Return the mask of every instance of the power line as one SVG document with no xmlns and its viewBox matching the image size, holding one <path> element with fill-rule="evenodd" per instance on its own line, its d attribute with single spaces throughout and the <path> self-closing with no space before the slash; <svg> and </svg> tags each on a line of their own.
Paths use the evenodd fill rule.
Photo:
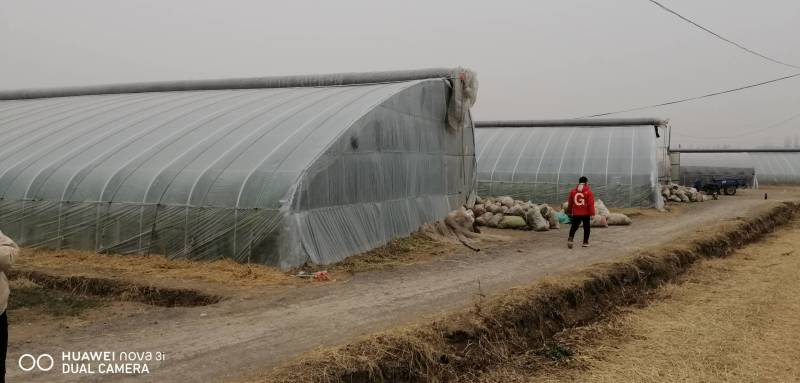
<svg viewBox="0 0 800 383">
<path fill-rule="evenodd" d="M 712 140 L 725 139 L 738 138 L 748 136 L 754 134 L 763 132 L 783 125 L 789 122 L 800 118 L 800 114 L 796 114 L 788 118 L 783 119 L 766 127 L 753 130 L 734 135 L 727 136 L 709 137 L 702 137 L 684 134 L 679 132 L 673 132 L 674 135 L 695 139 L 704 140 Z"/>
<path fill-rule="evenodd" d="M 785 66 L 797 69 L 800 69 L 800 66 L 795 65 L 778 60 L 765 55 L 748 48 L 740 44 L 722 36 L 699 24 L 669 8 L 655 0 L 647 0 L 664 10 L 702 30 L 734 46 L 751 54 L 774 63 Z"/>
<path fill-rule="evenodd" d="M 800 72 L 790 75 L 754 84 L 743 86 L 737 88 L 720 91 L 699 96 L 692 97 L 675 100 L 662 103 L 643 106 L 622 110 L 579 117 L 576 118 L 586 118 L 599 117 L 622 113 L 630 112 L 654 108 L 698 100 L 739 91 L 752 88 L 777 82 L 793 78 L 800 76 Z"/>
</svg>

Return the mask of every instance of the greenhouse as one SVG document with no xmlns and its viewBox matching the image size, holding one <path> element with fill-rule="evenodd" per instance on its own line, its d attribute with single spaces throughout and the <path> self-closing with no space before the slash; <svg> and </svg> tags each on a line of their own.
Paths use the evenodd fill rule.
<svg viewBox="0 0 800 383">
<path fill-rule="evenodd" d="M 758 181 L 752 159 L 745 153 L 680 153 L 680 178 L 677 182 L 683 185 L 692 186 L 697 179 L 706 182 L 710 179 L 731 178 L 744 180 L 749 187 L 758 187 Z"/>
<path fill-rule="evenodd" d="M 760 185 L 793 185 L 800 184 L 800 150 L 794 152 L 790 151 L 782 152 L 760 152 L 743 149 L 737 152 L 721 153 L 697 152 L 680 152 L 681 179 L 692 176 L 690 167 L 703 166 L 707 172 L 712 171 L 726 175 L 738 174 L 751 168 L 753 172 L 753 181 L 750 185 L 756 187 Z M 685 170 L 691 173 L 685 175 Z"/>
<path fill-rule="evenodd" d="M 5 134 L 0 154 L 0 228 L 22 244 L 35 247 L 83 249 L 109 253 L 154 254 L 202 260 L 231 258 L 237 261 L 277 265 L 286 268 L 307 263 L 329 264 L 408 234 L 466 202 L 474 186 L 474 141 L 469 107 L 474 104 L 477 82 L 472 72 L 459 68 L 414 71 L 137 84 L 0 92 L 0 128 Z"/>
<path fill-rule="evenodd" d="M 800 152 L 792 153 L 748 153 L 753 162 L 760 185 L 795 185 L 800 184 Z"/>
<path fill-rule="evenodd" d="M 655 207 L 662 203 L 658 186 L 660 170 L 657 154 L 666 152 L 658 147 L 665 147 L 664 135 L 659 133 L 667 123 L 657 119 L 591 119 L 585 120 L 519 121 L 496 121 L 476 122 L 476 153 L 478 160 L 478 194 L 482 196 L 509 196 L 538 203 L 560 203 L 566 200 L 569 190 L 574 187 L 580 176 L 587 176 L 596 196 L 612 207 Z"/>
</svg>

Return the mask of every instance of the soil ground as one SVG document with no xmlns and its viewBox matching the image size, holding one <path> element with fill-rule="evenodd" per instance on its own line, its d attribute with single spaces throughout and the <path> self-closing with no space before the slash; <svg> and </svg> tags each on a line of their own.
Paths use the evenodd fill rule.
<svg viewBox="0 0 800 383">
<path fill-rule="evenodd" d="M 36 342 L 52 334 L 67 331 L 72 328 L 78 328 L 95 322 L 112 320 L 125 315 L 133 315 L 145 312 L 149 309 L 148 305 L 129 302 L 122 302 L 96 297 L 89 297 L 45 288 L 27 279 L 21 278 L 10 281 L 10 287 L 13 293 L 10 298 L 8 309 L 14 339 L 26 343 Z"/>
<path fill-rule="evenodd" d="M 517 382 L 536 383 L 577 382 L 600 383 L 623 382 L 800 382 L 800 331 L 800 280 L 796 277 L 800 266 L 800 220 L 795 220 L 789 226 L 770 235 L 762 241 L 745 247 L 727 258 L 706 260 L 696 265 L 675 283 L 667 284 L 656 291 L 645 307 L 625 308 L 609 318 L 589 326 L 567 330 L 555 337 L 556 341 L 543 356 L 541 352 L 518 356 L 511 365 L 486 373 L 478 379 L 482 382 Z"/>
<path fill-rule="evenodd" d="M 256 375 L 314 348 L 345 343 L 353 338 L 385 328 L 427 320 L 444 312 L 470 305 L 484 295 L 497 293 L 518 285 L 528 285 L 540 279 L 622 256 L 641 247 L 662 244 L 677 240 L 687 233 L 706 229 L 721 220 L 735 219 L 776 200 L 800 198 L 797 189 L 769 190 L 769 201 L 763 201 L 763 191 L 746 191 L 739 195 L 699 204 L 678 205 L 669 213 L 659 213 L 652 210 L 633 212 L 634 225 L 593 230 L 592 247 L 568 250 L 565 245 L 566 229 L 541 233 L 504 230 L 486 230 L 486 236 L 477 243 L 483 251 L 475 252 L 464 247 L 426 243 L 402 246 L 396 259 L 384 254 L 387 261 L 368 266 L 340 266 L 331 269 L 335 282 L 313 283 L 260 267 L 254 267 L 255 276 L 236 277 L 248 266 L 232 265 L 174 266 L 150 267 L 163 261 L 143 261 L 139 258 L 115 257 L 114 262 L 105 262 L 103 256 L 88 256 L 84 262 L 63 255 L 64 261 L 54 263 L 52 254 L 32 256 L 20 266 L 65 274 L 89 274 L 129 280 L 141 284 L 155 284 L 215 292 L 228 298 L 214 305 L 195 307 L 161 307 L 114 302 L 83 310 L 83 317 L 76 326 L 69 325 L 76 315 L 54 316 L 58 329 L 38 338 L 25 338 L 23 313 L 15 309 L 9 311 L 11 337 L 8 377 L 14 381 L 225 381 Z M 16 368 L 16 361 L 22 353 L 60 355 L 60 351 L 105 351 L 164 351 L 168 359 L 150 364 L 150 374 L 145 376 L 63 374 L 59 372 L 25 373 Z M 371 270 L 351 274 L 352 270 Z"/>
</svg>

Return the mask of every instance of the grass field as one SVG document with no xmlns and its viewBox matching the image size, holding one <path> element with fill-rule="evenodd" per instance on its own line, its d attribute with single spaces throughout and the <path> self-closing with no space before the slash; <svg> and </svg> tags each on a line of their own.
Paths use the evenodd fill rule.
<svg viewBox="0 0 800 383">
<path fill-rule="evenodd" d="M 697 265 L 677 283 L 666 285 L 657 291 L 651 304 L 645 307 L 629 309 L 597 324 L 568 331 L 557 336 L 559 346 L 569 350 L 574 356 L 565 356 L 542 371 L 518 374 L 513 380 L 528 382 L 708 382 L 800 382 L 800 277 L 800 222 L 795 220 L 791 225 L 772 234 L 763 241 L 746 247 L 727 258 L 707 260 Z"/>
</svg>

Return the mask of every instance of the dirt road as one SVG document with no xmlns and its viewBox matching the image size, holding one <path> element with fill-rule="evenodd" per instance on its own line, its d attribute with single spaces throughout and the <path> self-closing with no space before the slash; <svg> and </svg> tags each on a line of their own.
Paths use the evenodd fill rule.
<svg viewBox="0 0 800 383">
<path fill-rule="evenodd" d="M 388 270 L 357 274 L 346 281 L 287 289 L 261 297 L 241 297 L 205 307 L 185 308 L 163 308 L 66 332 L 35 343 L 11 345 L 9 352 L 9 379 L 15 381 L 156 381 L 185 382 L 230 380 L 263 371 L 317 347 L 341 344 L 355 337 L 390 326 L 416 322 L 448 310 L 471 304 L 479 294 L 491 294 L 518 285 L 529 284 L 540 278 L 620 256 L 639 247 L 680 240 L 682 233 L 696 230 L 722 219 L 734 219 L 766 203 L 755 196 L 739 196 L 683 207 L 684 212 L 634 218 L 635 226 L 594 230 L 593 247 L 568 250 L 565 245 L 566 229 L 542 233 L 511 231 L 494 231 L 499 235 L 513 236 L 516 240 L 483 244 L 484 250 L 476 254 L 464 248 L 448 256 L 426 263 Z M 150 374 L 122 379 L 120 375 L 75 375 L 52 371 L 40 373 L 22 372 L 16 367 L 17 358 L 24 353 L 57 355 L 56 363 L 59 368 L 61 351 L 108 351 L 164 351 L 167 360 L 149 363 Z"/>
</svg>

